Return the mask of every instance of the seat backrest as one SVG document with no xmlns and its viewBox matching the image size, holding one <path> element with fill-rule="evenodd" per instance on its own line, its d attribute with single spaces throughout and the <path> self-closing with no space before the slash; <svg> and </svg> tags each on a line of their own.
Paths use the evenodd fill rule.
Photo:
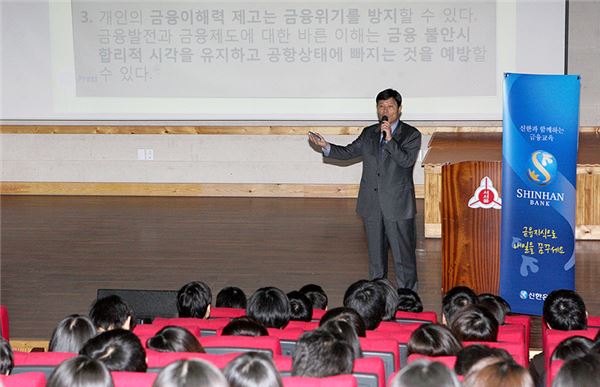
<svg viewBox="0 0 600 387">
<path fill-rule="evenodd" d="M 6 306 L 2 305 L 0 305 L 0 336 L 2 336 L 5 340 L 9 341 L 10 337 L 9 326 L 9 321 L 8 310 Z"/>
<path fill-rule="evenodd" d="M 398 341 L 399 354 L 400 368 L 401 368 L 407 364 L 407 359 L 408 355 L 407 350 L 407 344 L 413 332 L 422 325 L 413 323 L 409 324 L 405 324 L 386 322 L 382 322 L 379 328 L 373 331 L 367 331 L 366 338 L 383 338 L 388 337 Z"/>
<path fill-rule="evenodd" d="M 238 308 L 216 307 L 211 307 L 209 319 L 220 318 L 226 318 L 230 319 L 240 317 L 246 315 L 246 310 L 242 308 Z"/>
<path fill-rule="evenodd" d="M 292 357 L 288 356 L 276 355 L 274 356 L 273 357 L 273 361 L 275 365 L 276 368 L 282 377 L 289 376 L 291 376 L 292 372 Z"/>
<path fill-rule="evenodd" d="M 397 311 L 395 315 L 395 321 L 399 323 L 437 323 L 438 321 L 437 315 L 434 311 L 413 312 L 401 311 Z"/>
<path fill-rule="evenodd" d="M 280 341 L 281 351 L 283 355 L 288 356 L 293 356 L 299 338 L 305 331 L 301 329 L 297 328 L 283 329 L 271 328 L 267 328 L 270 337 L 277 337 Z"/>
<path fill-rule="evenodd" d="M 224 318 L 207 319 L 187 318 L 156 318 L 152 323 L 153 326 L 162 327 L 171 325 L 183 327 L 190 330 L 194 334 L 196 334 L 198 329 L 200 336 L 216 336 L 219 329 L 223 329 L 230 321 L 230 319 Z"/>
<path fill-rule="evenodd" d="M 506 350 L 513 358 L 516 362 L 526 368 L 528 368 L 528 363 L 529 361 L 528 356 L 523 355 L 525 354 L 524 348 L 526 347 L 525 343 L 503 342 L 492 342 L 474 341 L 466 342 L 466 341 L 462 343 L 464 347 L 471 345 L 478 344 L 483 345 L 494 348 L 501 348 Z"/>
<path fill-rule="evenodd" d="M 398 342 L 394 339 L 390 338 L 381 339 L 365 338 L 359 338 L 360 346 L 364 357 L 377 357 L 382 359 L 384 363 L 386 378 L 389 378 L 393 372 L 400 369 L 400 359 Z"/>
<path fill-rule="evenodd" d="M 147 350 L 147 358 L 148 372 L 159 372 L 160 369 L 178 360 L 197 359 L 202 359 L 207 361 L 219 368 L 222 369 L 231 361 L 241 354 L 239 353 L 230 353 L 220 354 L 200 353 L 178 352 L 160 352 L 151 350 Z"/>
<path fill-rule="evenodd" d="M 354 361 L 353 374 L 356 378 L 360 387 L 385 387 L 386 380 L 385 371 L 385 367 L 382 359 L 376 357 L 364 358 L 359 358 Z"/>
<path fill-rule="evenodd" d="M 29 372 L 27 373 L 7 375 L 0 375 L 0 386 L 9 387 L 46 387 L 46 377 L 44 373 L 40 372 Z"/>
<path fill-rule="evenodd" d="M 318 322 L 310 321 L 311 322 L 297 321 L 290 321 L 287 325 L 284 329 L 284 330 L 291 329 L 301 329 L 305 331 L 311 331 L 318 328 Z"/>
<path fill-rule="evenodd" d="M 545 360 L 545 365 L 547 371 L 550 366 L 550 359 L 553 352 L 556 347 L 564 340 L 570 337 L 575 336 L 581 336 L 589 338 L 593 340 L 597 335 L 600 328 L 589 328 L 585 330 L 577 330 L 565 331 L 549 329 L 546 331 L 546 335 L 545 346 L 543 349 Z"/>
<path fill-rule="evenodd" d="M 148 322 L 158 316 L 165 317 L 174 317 L 178 315 L 177 304 L 177 291 L 173 290 L 156 290 L 134 289 L 97 289 L 97 298 L 101 298 L 112 295 L 117 295 L 127 302 L 133 310 L 137 320 L 142 320 Z"/>
<path fill-rule="evenodd" d="M 209 336 L 209 337 L 200 337 L 200 344 L 203 346 L 207 353 L 219 354 L 237 352 L 246 352 L 253 351 L 266 353 L 271 356 L 276 355 L 282 355 L 279 338 L 267 336 L 256 337 L 240 336 Z"/>
<path fill-rule="evenodd" d="M 356 378 L 352 375 L 337 375 L 323 378 L 317 378 L 297 376 L 291 376 L 283 377 L 282 379 L 284 387 L 355 387 L 359 387 Z"/>
<path fill-rule="evenodd" d="M 327 311 L 328 310 L 320 309 L 313 309 L 312 321 L 315 322 L 319 322 L 320 320 Z"/>
<path fill-rule="evenodd" d="M 48 377 L 58 365 L 59 365 L 64 361 L 78 355 L 74 353 L 48 352 L 22 352 L 16 351 L 14 354 L 14 367 L 11 374 L 19 374 L 31 372 L 42 372 Z"/>
<path fill-rule="evenodd" d="M 525 331 L 525 339 L 528 347 L 530 342 L 531 320 L 530 316 L 524 315 L 506 315 L 505 318 L 505 325 L 520 325 L 524 327 Z"/>
<path fill-rule="evenodd" d="M 147 373 L 139 372 L 113 371 L 111 374 L 113 381 L 114 387 L 152 387 L 153 384 L 157 376 L 157 373 L 151 372 Z"/>
<path fill-rule="evenodd" d="M 418 354 L 412 354 L 408 356 L 408 364 L 420 359 L 427 359 L 433 361 L 439 362 L 447 366 L 449 369 L 454 370 L 454 366 L 456 362 L 456 356 L 429 356 Z"/>
</svg>

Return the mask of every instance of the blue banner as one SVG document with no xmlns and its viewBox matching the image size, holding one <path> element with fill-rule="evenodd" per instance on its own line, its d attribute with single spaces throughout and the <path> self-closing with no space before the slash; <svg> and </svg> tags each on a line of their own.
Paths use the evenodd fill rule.
<svg viewBox="0 0 600 387">
<path fill-rule="evenodd" d="M 545 298 L 554 289 L 574 289 L 575 275 L 575 250 L 576 170 L 577 159 L 580 77 L 571 75 L 536 75 L 507 73 L 504 81 L 502 197 L 503 201 L 501 235 L 500 282 L 500 293 L 510 304 L 514 313 L 541 315 Z"/>
</svg>

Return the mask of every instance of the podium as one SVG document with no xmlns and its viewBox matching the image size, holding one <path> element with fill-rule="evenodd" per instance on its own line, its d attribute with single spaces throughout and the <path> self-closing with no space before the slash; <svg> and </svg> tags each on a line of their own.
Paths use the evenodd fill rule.
<svg viewBox="0 0 600 387">
<path fill-rule="evenodd" d="M 501 211 L 501 176 L 502 170 L 500 161 L 463 161 L 442 166 L 441 230 L 442 242 L 442 293 L 446 292 L 453 287 L 459 285 L 469 286 L 477 293 L 489 293 L 498 294 L 499 280 Z"/>
</svg>

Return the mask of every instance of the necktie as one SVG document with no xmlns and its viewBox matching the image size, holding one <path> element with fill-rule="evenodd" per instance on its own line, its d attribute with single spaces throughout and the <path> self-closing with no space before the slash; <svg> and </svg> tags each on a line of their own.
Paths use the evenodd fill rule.
<svg viewBox="0 0 600 387">
<path fill-rule="evenodd" d="M 385 136 L 381 136 L 380 142 L 379 145 L 379 156 L 380 160 L 383 160 L 384 156 L 384 146 L 386 142 L 385 143 L 385 139 L 384 141 Z"/>
</svg>

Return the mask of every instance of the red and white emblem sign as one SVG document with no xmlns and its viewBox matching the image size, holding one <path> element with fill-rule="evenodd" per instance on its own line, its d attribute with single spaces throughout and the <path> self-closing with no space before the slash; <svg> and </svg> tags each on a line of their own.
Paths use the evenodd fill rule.
<svg viewBox="0 0 600 387">
<path fill-rule="evenodd" d="M 502 207 L 502 201 L 490 178 L 486 176 L 481 181 L 480 185 L 475 191 L 473 196 L 468 203 L 468 207 L 473 208 L 477 208 L 490 209 L 488 208 L 501 209 Z"/>
</svg>

